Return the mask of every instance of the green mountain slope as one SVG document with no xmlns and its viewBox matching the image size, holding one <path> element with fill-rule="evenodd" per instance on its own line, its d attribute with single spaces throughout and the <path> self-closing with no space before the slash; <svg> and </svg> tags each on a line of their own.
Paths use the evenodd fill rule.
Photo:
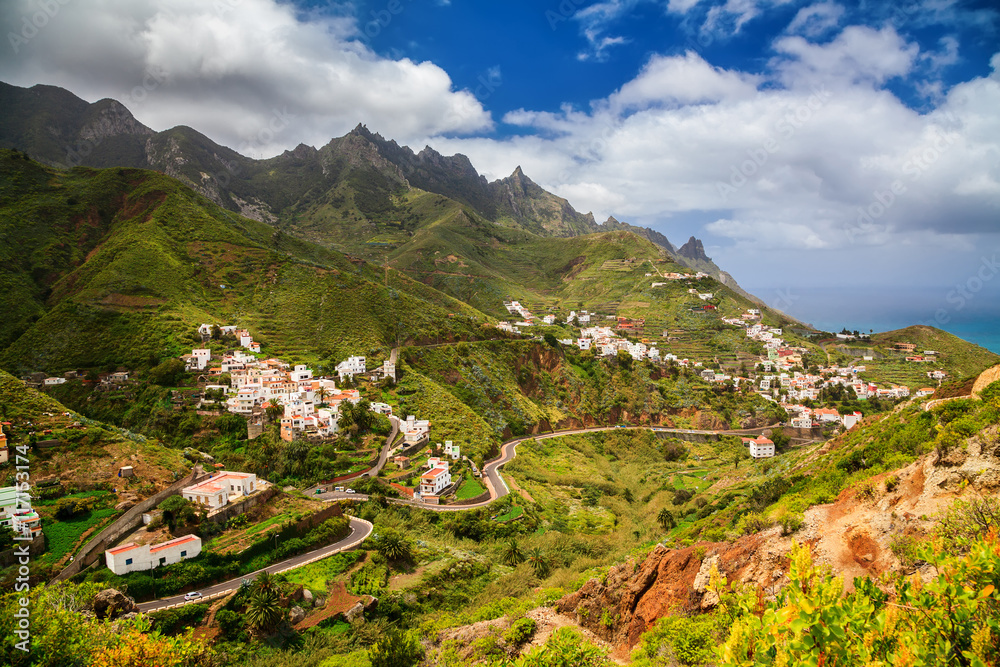
<svg viewBox="0 0 1000 667">
<path fill-rule="evenodd" d="M 0 101 L 9 112 L 0 121 L 0 147 L 18 148 L 46 164 L 65 165 L 148 167 L 173 176 L 223 207 L 250 218 L 284 225 L 293 233 L 352 252 L 398 244 L 425 222 L 397 200 L 412 188 L 441 195 L 464 206 L 484 219 L 549 237 L 566 237 L 610 231 L 631 231 L 663 247 L 682 265 L 705 270 L 737 289 L 732 279 L 710 262 L 682 253 L 659 232 L 610 219 L 600 226 L 591 215 L 577 212 L 566 200 L 544 190 L 517 168 L 510 177 L 488 183 L 464 155 L 443 156 L 427 146 L 418 154 L 361 126 L 317 149 L 302 145 L 273 158 L 257 161 L 217 144 L 192 128 L 181 126 L 157 133 L 141 124 L 119 102 L 105 99 L 91 105 L 60 88 L 39 85 L 28 89 L 0 83 Z"/>
<path fill-rule="evenodd" d="M 0 281 L 5 286 L 0 307 L 13 316 L 3 319 L 1 365 L 14 371 L 39 370 L 55 371 L 79 367 L 149 364 L 193 346 L 195 327 L 202 322 L 235 322 L 251 328 L 269 351 L 313 359 L 385 351 L 399 340 L 424 336 L 471 336 L 482 314 L 403 275 L 291 238 L 264 224 L 234 216 L 172 179 L 149 171 L 123 169 L 55 171 L 8 151 L 0 154 L 0 231 L 6 239 Z"/>
</svg>

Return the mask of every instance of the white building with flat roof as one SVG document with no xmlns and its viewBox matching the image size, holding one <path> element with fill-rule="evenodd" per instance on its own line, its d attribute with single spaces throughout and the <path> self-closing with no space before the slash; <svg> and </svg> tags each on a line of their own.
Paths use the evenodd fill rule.
<svg viewBox="0 0 1000 667">
<path fill-rule="evenodd" d="M 197 484 L 182 489 L 182 496 L 189 501 L 202 504 L 213 510 L 224 506 L 236 500 L 257 490 L 258 486 L 255 474 L 226 471 L 221 472 Z"/>
<path fill-rule="evenodd" d="M 198 370 L 204 370 L 208 365 L 211 359 L 212 354 L 210 349 L 192 349 L 192 368 Z"/>
<path fill-rule="evenodd" d="M 40 531 L 40 518 L 32 511 L 30 493 L 26 490 L 21 490 L 18 486 L 0 487 L 0 526 L 5 526 L 21 533 L 25 521 L 32 530 L 37 526 Z"/>
<path fill-rule="evenodd" d="M 148 570 L 161 566 L 173 564 L 196 556 L 201 553 L 202 541 L 197 535 L 188 535 L 155 545 L 138 545 L 131 543 L 119 546 L 105 551 L 106 564 L 116 575 L 124 575 L 130 572 Z"/>
<path fill-rule="evenodd" d="M 364 374 L 366 371 L 366 357 L 360 356 L 352 356 L 337 365 L 336 370 L 341 381 L 348 377 L 352 377 L 357 374 Z"/>
</svg>

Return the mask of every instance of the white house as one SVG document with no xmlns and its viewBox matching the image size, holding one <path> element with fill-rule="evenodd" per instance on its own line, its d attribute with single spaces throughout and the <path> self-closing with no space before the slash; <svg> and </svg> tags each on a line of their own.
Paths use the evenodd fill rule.
<svg viewBox="0 0 1000 667">
<path fill-rule="evenodd" d="M 60 385 L 66 382 L 66 379 L 63 377 L 50 377 L 44 379 L 43 383 L 45 386 L 49 386 Z"/>
<path fill-rule="evenodd" d="M 130 572 L 148 570 L 161 566 L 175 563 L 197 556 L 201 551 L 202 541 L 197 535 L 188 535 L 155 545 L 138 545 L 131 543 L 116 547 L 105 551 L 106 564 L 116 575 L 124 575 Z"/>
<path fill-rule="evenodd" d="M 41 532 L 41 520 L 38 514 L 32 510 L 30 494 L 26 490 L 22 491 L 16 486 L 0 488 L 0 526 L 6 526 L 19 533 L 27 533 L 36 534 Z"/>
<path fill-rule="evenodd" d="M 801 415 L 792 418 L 790 422 L 791 426 L 795 428 L 812 428 L 812 421 L 810 415 Z"/>
<path fill-rule="evenodd" d="M 191 365 L 192 369 L 203 370 L 207 367 L 211 357 L 211 349 L 192 349 L 192 361 Z"/>
<path fill-rule="evenodd" d="M 382 371 L 384 378 L 391 378 L 394 382 L 396 379 L 396 364 L 387 359 L 383 362 Z"/>
<path fill-rule="evenodd" d="M 392 416 L 392 407 L 388 404 L 380 402 L 374 402 L 370 404 L 370 411 L 388 416 Z"/>
<path fill-rule="evenodd" d="M 297 383 L 308 381 L 312 379 L 312 371 L 307 365 L 296 365 L 292 371 L 289 371 L 288 376 L 290 382 Z"/>
<path fill-rule="evenodd" d="M 446 440 L 444 450 L 445 454 L 450 456 L 452 460 L 458 460 L 460 457 L 460 448 L 458 445 L 454 445 L 452 440 Z"/>
<path fill-rule="evenodd" d="M 842 423 L 846 429 L 850 429 L 860 421 L 863 419 L 863 415 L 860 411 L 855 411 L 854 413 L 848 414 L 842 416 Z"/>
<path fill-rule="evenodd" d="M 430 470 L 437 468 L 449 469 L 449 462 L 445 459 L 438 457 L 429 457 L 426 463 L 426 467 Z"/>
<path fill-rule="evenodd" d="M 746 439 L 743 441 L 749 444 L 749 452 L 752 458 L 767 458 L 775 456 L 775 447 L 773 441 L 761 435 L 754 439 Z"/>
<path fill-rule="evenodd" d="M 182 496 L 192 502 L 203 504 L 213 510 L 226 505 L 230 502 L 257 490 L 256 475 L 249 473 L 243 473 L 228 471 L 221 471 L 220 473 L 200 483 L 182 489 Z"/>
<path fill-rule="evenodd" d="M 813 415 L 819 422 L 830 423 L 841 421 L 838 411 L 833 409 L 824 409 L 820 408 L 813 411 Z"/>
<path fill-rule="evenodd" d="M 337 365 L 336 370 L 342 382 L 347 377 L 352 377 L 357 374 L 364 374 L 366 371 L 366 358 L 362 356 L 353 356 Z"/>
<path fill-rule="evenodd" d="M 404 434 L 404 440 L 406 444 L 414 444 L 429 438 L 429 433 L 431 424 L 429 420 L 417 420 L 415 416 L 409 414 L 405 423 L 402 427 Z"/>
<path fill-rule="evenodd" d="M 451 479 L 449 470 L 445 468 L 439 467 L 431 470 L 421 476 L 420 492 L 422 496 L 437 496 L 440 492 L 451 484 Z"/>
<path fill-rule="evenodd" d="M 542 320 L 544 324 L 550 325 L 554 324 L 556 319 L 554 315 L 548 314 L 550 315 L 547 315 L 543 316 Z"/>
</svg>

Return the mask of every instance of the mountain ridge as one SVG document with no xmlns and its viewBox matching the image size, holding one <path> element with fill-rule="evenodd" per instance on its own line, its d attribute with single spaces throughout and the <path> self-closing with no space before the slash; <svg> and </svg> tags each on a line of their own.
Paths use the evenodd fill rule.
<svg viewBox="0 0 1000 667">
<path fill-rule="evenodd" d="M 219 144 L 189 126 L 179 126 L 157 132 L 139 122 L 123 103 L 107 98 L 89 104 L 64 88 L 44 85 L 23 88 L 0 82 L 0 103 L 10 111 L 0 125 L 0 147 L 21 149 L 44 164 L 61 168 L 78 166 L 150 168 L 179 179 L 223 208 L 274 226 L 288 220 L 304 201 L 337 187 L 337 178 L 352 170 L 362 173 L 360 179 L 384 180 L 385 187 L 415 187 L 449 197 L 469 206 L 489 221 L 519 226 L 541 236 L 576 236 L 614 230 L 631 231 L 666 249 L 682 265 L 706 272 L 747 294 L 702 252 L 700 257 L 687 257 L 660 232 L 609 219 L 598 224 L 591 213 L 578 213 L 568 201 L 541 188 L 518 166 L 510 176 L 489 182 L 463 153 L 446 157 L 427 145 L 418 153 L 359 124 L 353 130 L 319 148 L 303 144 L 272 158 L 256 160 Z"/>
</svg>

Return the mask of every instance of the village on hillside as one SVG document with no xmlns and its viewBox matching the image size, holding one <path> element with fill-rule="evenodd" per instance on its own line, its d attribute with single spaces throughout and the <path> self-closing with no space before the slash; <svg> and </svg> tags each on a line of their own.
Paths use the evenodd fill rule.
<svg viewBox="0 0 1000 667">
<path fill-rule="evenodd" d="M 748 307 L 736 317 L 717 317 L 721 323 L 761 346 L 763 352 L 735 373 L 707 360 L 668 352 L 677 334 L 664 330 L 659 345 L 644 335 L 645 320 L 578 309 L 537 318 L 518 300 L 504 301 L 505 310 L 519 318 L 516 322 L 499 321 L 495 327 L 510 334 L 522 334 L 537 326 L 557 326 L 577 332 L 574 337 L 559 338 L 557 343 L 602 357 L 625 355 L 633 361 L 689 369 L 705 382 L 723 388 L 752 392 L 780 407 L 788 414 L 788 421 L 779 425 L 807 431 L 816 429 L 817 436 L 833 427 L 851 429 L 864 417 L 860 410 L 842 413 L 829 407 L 817 407 L 826 392 L 846 393 L 860 401 L 871 399 L 894 401 L 911 397 L 911 387 L 889 382 L 887 387 L 862 377 L 872 356 L 844 365 L 805 366 L 804 358 L 809 349 L 785 341 L 783 328 L 763 324 L 761 310 Z M 196 410 L 227 412 L 245 419 L 249 441 L 261 436 L 267 424 L 276 422 L 282 441 L 322 442 L 338 436 L 344 406 L 359 406 L 363 394 L 355 386 L 358 380 L 375 387 L 398 380 L 394 354 L 369 370 L 366 356 L 351 356 L 334 365 L 333 377 L 317 376 L 309 366 L 266 356 L 249 330 L 233 325 L 201 324 L 196 331 L 203 342 L 234 341 L 233 348 L 218 351 L 219 345 L 194 348 L 178 358 L 197 384 L 195 394 L 175 392 L 176 401 L 196 400 Z M 395 473 L 382 473 L 386 483 L 405 499 L 437 505 L 471 480 L 482 473 L 452 440 L 430 446 L 431 421 L 410 415 L 398 421 L 389 402 L 365 401 L 369 411 L 394 419 L 402 436 L 392 444 L 386 463 Z M 204 480 L 182 490 L 182 495 L 211 515 L 269 487 L 268 482 L 248 472 L 215 470 Z M 182 538 L 157 544 L 126 544 L 107 551 L 107 566 L 117 573 L 147 568 L 195 556 L 202 550 L 200 540 Z M 42 531 L 41 518 L 31 507 L 31 498 L 14 486 L 0 489 L 0 523 L 19 533 L 37 535 Z M 101 390 L 125 390 L 137 381 L 128 368 L 102 373 L 69 372 L 57 377 L 38 372 L 23 378 L 27 385 L 44 390 L 78 378 Z M 912 364 L 933 364 L 938 356 L 934 350 L 917 350 L 916 344 L 899 342 L 892 349 Z M 776 456 L 775 444 L 764 435 L 742 440 L 754 460 Z M 703 278 L 708 274 L 660 274 L 654 289 L 682 279 Z M 345 491 L 342 480 L 355 478 L 361 473 L 351 473 L 316 487 L 315 491 Z M 691 287 L 686 293 L 706 303 L 697 310 L 714 309 L 713 294 Z M 0 425 L 0 464 L 11 459 L 3 430 L 8 423 Z M 925 370 L 929 385 L 938 384 L 948 376 L 943 370 Z M 914 390 L 917 399 L 935 393 L 932 385 Z M 118 475 L 128 479 L 133 473 L 130 465 L 121 465 Z M 453 480 L 454 462 L 462 463 L 461 473 Z M 838 339 L 851 340 L 853 335 L 839 334 Z"/>
</svg>

